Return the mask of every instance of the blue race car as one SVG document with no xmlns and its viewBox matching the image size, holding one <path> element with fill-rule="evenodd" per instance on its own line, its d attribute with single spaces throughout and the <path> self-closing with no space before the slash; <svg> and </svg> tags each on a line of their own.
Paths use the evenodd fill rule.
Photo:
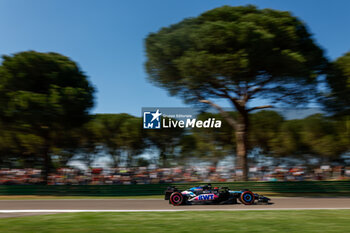
<svg viewBox="0 0 350 233">
<path fill-rule="evenodd" d="M 212 187 L 211 184 L 194 187 L 184 191 L 178 190 L 175 186 L 170 186 L 165 192 L 165 200 L 169 200 L 169 203 L 175 206 L 181 205 L 198 204 L 238 204 L 239 202 L 245 205 L 260 204 L 269 204 L 270 198 L 265 197 L 261 195 L 254 193 L 246 189 L 238 191 L 234 191 L 230 190 L 226 187 Z"/>
</svg>

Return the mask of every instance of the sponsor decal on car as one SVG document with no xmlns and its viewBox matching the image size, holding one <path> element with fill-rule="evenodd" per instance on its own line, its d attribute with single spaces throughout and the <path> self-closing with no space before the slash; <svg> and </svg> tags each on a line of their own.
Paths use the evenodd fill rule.
<svg viewBox="0 0 350 233">
<path fill-rule="evenodd" d="M 196 200 L 213 200 L 217 198 L 217 195 L 213 194 L 202 194 L 198 196 L 197 195 Z"/>
</svg>

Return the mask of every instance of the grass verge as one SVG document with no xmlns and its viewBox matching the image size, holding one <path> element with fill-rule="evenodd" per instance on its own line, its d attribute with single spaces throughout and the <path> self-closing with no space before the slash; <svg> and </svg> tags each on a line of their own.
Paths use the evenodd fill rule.
<svg viewBox="0 0 350 233">
<path fill-rule="evenodd" d="M 306 233 L 313 232 L 347 232 L 350 228 L 350 210 L 287 210 L 285 211 L 240 211 L 180 212 L 139 212 L 117 213 L 78 213 L 47 215 L 13 218 L 0 219 L 0 233 L 7 233 L 19 232 L 24 233 L 110 233 L 114 232 L 123 233 L 135 233 L 139 232 L 146 233 L 150 232 L 154 233 L 167 232 L 202 232 L 200 233 L 215 232 L 221 233 L 228 232 L 302 232 Z"/>
</svg>

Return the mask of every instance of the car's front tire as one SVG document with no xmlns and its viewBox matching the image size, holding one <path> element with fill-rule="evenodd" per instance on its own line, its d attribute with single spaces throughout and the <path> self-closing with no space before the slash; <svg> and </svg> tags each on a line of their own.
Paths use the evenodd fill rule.
<svg viewBox="0 0 350 233">
<path fill-rule="evenodd" d="M 255 197 L 253 193 L 250 191 L 244 191 L 240 196 L 240 200 L 243 204 L 247 205 L 251 205 L 254 204 Z"/>
</svg>

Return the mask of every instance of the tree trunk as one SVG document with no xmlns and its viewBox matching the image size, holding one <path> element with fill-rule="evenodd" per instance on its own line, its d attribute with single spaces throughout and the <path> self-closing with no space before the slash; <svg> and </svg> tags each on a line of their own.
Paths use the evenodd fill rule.
<svg viewBox="0 0 350 233">
<path fill-rule="evenodd" d="M 236 126 L 236 133 L 235 131 L 236 137 L 236 148 L 237 160 L 238 162 L 236 166 L 238 165 L 241 170 L 242 168 L 242 180 L 244 181 L 248 181 L 248 166 L 247 155 L 247 151 L 248 145 L 247 147 L 248 126 L 249 123 L 248 118 L 248 113 L 246 112 L 242 112 L 244 113 L 239 112 L 239 113 Z"/>
<path fill-rule="evenodd" d="M 115 168 L 119 166 L 120 162 L 120 152 L 110 152 L 111 157 L 113 161 L 113 167 L 115 167 Z"/>
<path fill-rule="evenodd" d="M 49 154 L 49 146 L 45 146 L 43 153 L 44 161 L 44 182 L 47 186 L 48 182 L 48 177 L 50 172 L 51 164 L 51 158 Z"/>
<path fill-rule="evenodd" d="M 133 154 L 134 155 L 132 151 L 128 150 L 127 150 L 126 154 L 127 152 L 127 158 L 126 156 L 127 160 L 126 163 L 127 167 L 131 167 L 133 163 L 133 156 L 134 158 Z"/>
<path fill-rule="evenodd" d="M 236 167 L 240 167 L 243 173 L 242 180 L 247 181 L 248 179 L 248 166 L 247 155 L 248 145 L 247 147 L 248 139 L 247 141 L 249 121 L 248 114 L 252 109 L 246 109 L 246 100 L 239 101 L 229 98 L 235 108 L 238 112 L 238 117 L 237 122 L 223 109 L 218 105 L 208 100 L 203 99 L 199 101 L 202 103 L 205 103 L 210 105 L 219 111 L 220 113 L 225 119 L 232 127 L 235 131 L 236 137 L 236 156 L 237 162 Z M 260 109 L 265 108 L 271 106 L 262 106 L 258 107 L 255 107 L 255 109 Z"/>
<path fill-rule="evenodd" d="M 160 163 L 163 169 L 164 168 L 167 166 L 167 160 L 166 162 L 167 158 L 166 153 L 164 150 L 161 150 L 159 157 L 160 159 Z"/>
</svg>

